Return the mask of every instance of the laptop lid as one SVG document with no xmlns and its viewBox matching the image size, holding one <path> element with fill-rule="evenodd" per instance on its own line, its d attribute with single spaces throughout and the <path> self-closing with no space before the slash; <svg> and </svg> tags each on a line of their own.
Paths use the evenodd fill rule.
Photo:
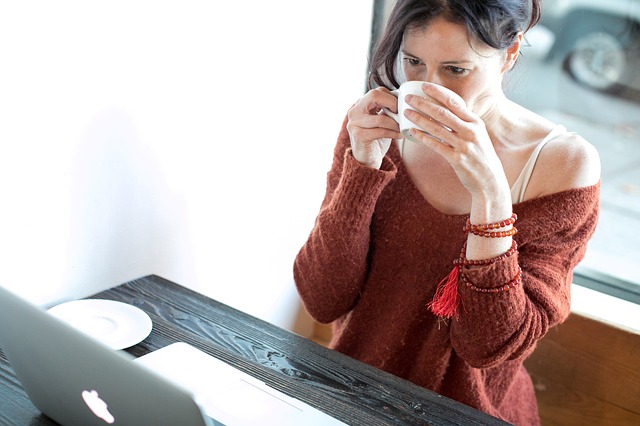
<svg viewBox="0 0 640 426">
<path fill-rule="evenodd" d="M 109 424 L 146 425 L 204 425 L 211 424 L 187 391 L 132 361 L 132 357 L 124 353 L 116 352 L 100 342 L 84 334 L 4 288 L 0 287 L 0 346 L 34 405 L 45 414 L 62 425 L 101 425 Z"/>
</svg>

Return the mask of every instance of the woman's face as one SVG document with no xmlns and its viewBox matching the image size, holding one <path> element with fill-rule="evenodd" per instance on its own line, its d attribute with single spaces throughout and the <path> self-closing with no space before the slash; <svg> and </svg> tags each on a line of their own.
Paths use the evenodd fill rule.
<svg viewBox="0 0 640 426">
<path fill-rule="evenodd" d="M 511 67 L 512 63 L 507 61 L 508 52 L 497 50 L 468 37 L 464 26 L 439 18 L 427 26 L 409 30 L 405 32 L 401 54 L 402 66 L 407 80 L 418 80 L 432 82 L 443 86 L 459 94 L 474 112 L 481 116 L 489 112 L 495 100 L 502 95 L 501 81 L 503 73 Z"/>
</svg>

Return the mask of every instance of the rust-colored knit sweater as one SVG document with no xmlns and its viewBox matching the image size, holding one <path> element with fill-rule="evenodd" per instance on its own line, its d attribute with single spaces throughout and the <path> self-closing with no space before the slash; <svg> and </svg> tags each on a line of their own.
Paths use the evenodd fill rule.
<svg viewBox="0 0 640 426">
<path fill-rule="evenodd" d="M 295 260 L 294 273 L 296 284 L 306 309 L 318 322 L 333 322 L 332 347 L 336 350 L 512 423 L 529 426 L 539 424 L 537 405 L 531 380 L 522 363 L 549 328 L 563 321 L 569 313 L 572 270 L 582 258 L 597 221 L 599 201 L 599 185 L 566 191 L 516 204 L 518 253 L 486 267 L 466 272 L 475 286 L 490 288 L 508 283 L 516 275 L 518 263 L 524 272 L 522 284 L 506 292 L 485 294 L 459 285 L 462 303 L 458 310 L 458 318 L 445 321 L 434 316 L 425 306 L 432 300 L 439 281 L 449 273 L 466 238 L 462 229 L 469 215 L 444 215 L 429 204 L 414 185 L 405 169 L 396 145 L 392 144 L 380 170 L 363 167 L 351 156 L 347 131 L 343 128 L 335 149 L 333 166 L 327 177 L 327 192 L 313 230 Z"/>
</svg>

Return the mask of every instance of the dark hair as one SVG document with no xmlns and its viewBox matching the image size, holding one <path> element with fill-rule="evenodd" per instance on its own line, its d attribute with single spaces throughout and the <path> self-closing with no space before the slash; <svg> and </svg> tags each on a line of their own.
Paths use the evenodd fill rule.
<svg viewBox="0 0 640 426">
<path fill-rule="evenodd" d="M 459 23 L 465 26 L 469 37 L 474 38 L 493 48 L 501 50 L 511 46 L 520 31 L 525 32 L 540 21 L 541 0 L 398 0 L 389 17 L 386 28 L 374 53 L 370 65 L 369 85 L 373 88 L 374 84 L 392 89 L 399 86 L 396 74 L 396 63 L 404 35 L 407 30 L 424 27 L 438 17 L 442 17 L 451 22 Z"/>
</svg>

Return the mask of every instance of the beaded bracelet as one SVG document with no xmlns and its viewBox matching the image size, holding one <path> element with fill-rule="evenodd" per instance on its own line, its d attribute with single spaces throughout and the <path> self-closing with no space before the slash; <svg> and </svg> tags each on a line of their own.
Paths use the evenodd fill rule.
<svg viewBox="0 0 640 426">
<path fill-rule="evenodd" d="M 512 226 L 512 228 L 506 231 L 491 231 L 476 230 L 474 229 L 468 231 L 473 234 L 481 237 L 498 238 L 502 238 L 512 236 L 518 232 L 516 228 Z"/>
<path fill-rule="evenodd" d="M 467 223 L 465 225 L 463 229 L 464 232 L 485 231 L 495 229 L 503 228 L 507 226 L 512 225 L 516 222 L 517 218 L 516 213 L 513 213 L 510 218 L 499 222 L 494 223 L 482 224 L 475 225 L 470 223 L 470 219 L 467 219 Z"/>
<path fill-rule="evenodd" d="M 518 267 L 518 271 L 515 277 L 507 284 L 503 286 L 492 288 L 481 288 L 474 285 L 463 272 L 460 276 L 461 280 L 465 283 L 465 286 L 471 290 L 484 293 L 496 293 L 505 292 L 513 288 L 522 282 L 522 271 L 519 265 Z"/>
<path fill-rule="evenodd" d="M 426 305 L 438 317 L 450 318 L 457 315 L 457 308 L 460 302 L 460 296 L 458 292 L 458 281 L 461 280 L 471 290 L 486 293 L 497 293 L 507 291 L 522 282 L 522 272 L 519 264 L 517 274 L 509 283 L 503 286 L 494 288 L 481 288 L 474 285 L 464 273 L 464 266 L 482 266 L 489 265 L 517 253 L 517 243 L 513 239 L 511 248 L 502 254 L 490 259 L 470 260 L 466 259 L 466 252 L 467 242 L 465 241 L 461 250 L 459 258 L 455 260 L 453 270 L 438 284 L 433 300 Z M 471 225 L 469 218 L 462 230 L 466 233 L 472 233 L 479 236 L 492 238 L 514 236 L 518 230 L 514 227 L 505 231 L 488 231 L 507 227 L 514 224 L 518 216 L 514 212 L 510 218 L 500 222 L 477 225 Z"/>
<path fill-rule="evenodd" d="M 460 255 L 458 259 L 454 260 L 454 265 L 465 266 L 484 266 L 492 264 L 496 262 L 507 258 L 511 256 L 516 253 L 518 248 L 517 243 L 513 239 L 511 248 L 507 251 L 493 258 L 486 259 L 470 260 L 466 259 L 466 248 L 467 244 L 465 240 Z"/>
</svg>

